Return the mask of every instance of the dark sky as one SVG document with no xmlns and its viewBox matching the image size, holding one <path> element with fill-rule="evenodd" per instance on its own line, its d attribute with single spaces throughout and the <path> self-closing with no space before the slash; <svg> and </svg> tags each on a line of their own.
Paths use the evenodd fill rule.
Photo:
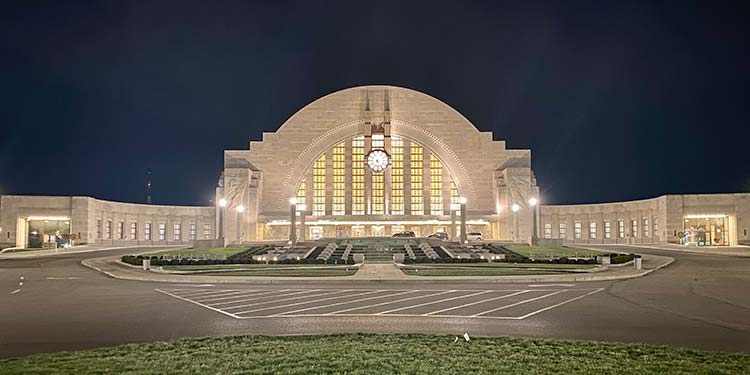
<svg viewBox="0 0 750 375">
<path fill-rule="evenodd" d="M 127 1 L 93 2 L 22 0 L 0 4 L 0 194 L 88 195 L 111 200 L 144 202 L 144 170 L 153 169 L 154 204 L 208 204 L 222 167 L 222 150 L 247 148 L 247 141 L 260 139 L 262 131 L 274 131 L 293 113 L 318 97 L 343 88 L 367 84 L 387 84 L 413 88 L 438 98 L 460 111 L 481 130 L 491 131 L 510 148 L 530 148 L 544 203 L 581 203 L 637 199 L 669 193 L 727 192 L 750 191 L 748 90 L 750 86 L 750 13 L 744 2 L 603 2 L 475 2 L 347 1 L 341 2 Z"/>
</svg>

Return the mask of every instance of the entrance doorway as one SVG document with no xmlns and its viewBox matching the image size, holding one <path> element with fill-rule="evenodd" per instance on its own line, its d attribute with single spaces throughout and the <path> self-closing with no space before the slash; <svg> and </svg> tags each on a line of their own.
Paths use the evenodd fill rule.
<svg viewBox="0 0 750 375">
<path fill-rule="evenodd" d="M 688 216 L 684 218 L 683 242 L 685 245 L 706 246 L 729 246 L 728 217 L 724 215 L 708 215 L 706 216 Z"/>
</svg>

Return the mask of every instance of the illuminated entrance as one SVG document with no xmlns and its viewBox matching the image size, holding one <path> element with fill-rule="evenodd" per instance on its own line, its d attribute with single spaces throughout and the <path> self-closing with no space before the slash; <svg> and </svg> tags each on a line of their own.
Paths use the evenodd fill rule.
<svg viewBox="0 0 750 375">
<path fill-rule="evenodd" d="M 683 242 L 685 245 L 708 246 L 729 246 L 728 216 L 724 215 L 706 215 L 704 216 L 685 216 L 684 221 Z"/>
</svg>

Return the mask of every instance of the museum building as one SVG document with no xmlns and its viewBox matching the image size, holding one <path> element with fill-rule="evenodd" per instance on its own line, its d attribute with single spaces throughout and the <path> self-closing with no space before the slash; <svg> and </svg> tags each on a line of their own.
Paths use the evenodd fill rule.
<svg viewBox="0 0 750 375">
<path fill-rule="evenodd" d="M 748 242 L 747 228 L 750 223 L 750 194 L 667 195 L 641 201 L 557 206 L 540 205 L 539 187 L 531 167 L 531 150 L 507 149 L 504 141 L 494 139 L 492 132 L 482 132 L 456 110 L 436 98 L 414 90 L 390 86 L 364 86 L 337 91 L 312 102 L 290 117 L 277 131 L 263 133 L 262 140 L 250 142 L 247 150 L 226 150 L 213 207 L 187 207 L 111 202 L 88 197 L 52 197 L 5 195 L 0 197 L 0 243 L 24 247 L 66 238 L 76 242 L 111 245 L 188 244 L 198 240 L 219 239 L 225 244 L 259 241 L 311 240 L 326 237 L 384 237 L 408 231 L 420 237 L 443 231 L 453 240 L 471 233 L 473 239 L 530 242 L 532 237 L 575 243 L 641 243 L 668 242 L 701 245 L 735 245 Z"/>
</svg>

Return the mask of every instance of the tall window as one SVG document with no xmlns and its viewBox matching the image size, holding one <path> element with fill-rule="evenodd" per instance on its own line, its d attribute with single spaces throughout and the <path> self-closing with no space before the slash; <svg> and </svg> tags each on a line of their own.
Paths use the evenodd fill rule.
<svg viewBox="0 0 750 375">
<path fill-rule="evenodd" d="M 371 214 L 376 215 L 380 215 L 384 214 L 384 172 L 377 173 L 373 172 L 372 175 L 371 191 L 372 193 L 372 203 Z"/>
<path fill-rule="evenodd" d="M 597 237 L 597 226 L 596 222 L 590 222 L 589 225 L 589 238 L 592 239 L 596 239 Z"/>
<path fill-rule="evenodd" d="M 158 230 L 159 240 L 162 241 L 166 240 L 166 224 L 164 223 L 160 223 L 158 227 Z"/>
<path fill-rule="evenodd" d="M 112 221 L 107 221 L 107 224 L 105 230 L 106 239 L 112 239 L 112 230 L 113 228 Z"/>
<path fill-rule="evenodd" d="M 551 223 L 545 223 L 544 226 L 544 238 L 549 239 L 553 238 L 552 237 L 552 227 Z"/>
<path fill-rule="evenodd" d="M 574 238 L 577 239 L 581 239 L 582 235 L 582 226 L 581 222 L 575 222 L 574 225 Z"/>
<path fill-rule="evenodd" d="M 102 221 L 101 219 L 97 219 L 97 239 L 102 239 L 102 235 L 103 229 Z"/>
<path fill-rule="evenodd" d="M 625 236 L 624 221 L 622 220 L 618 220 L 618 237 L 620 238 L 624 238 Z"/>
<path fill-rule="evenodd" d="M 118 222 L 117 231 L 117 238 L 121 240 L 124 239 L 124 222 Z"/>
<path fill-rule="evenodd" d="M 207 239 L 211 239 L 212 235 L 211 234 L 211 224 L 204 224 L 204 238 Z"/>
<path fill-rule="evenodd" d="M 637 237 L 638 229 L 638 224 L 637 220 L 631 220 L 631 234 L 633 238 L 635 238 Z"/>
<path fill-rule="evenodd" d="M 559 223 L 559 238 L 562 239 L 566 239 L 567 237 L 567 232 L 566 223 Z"/>
<path fill-rule="evenodd" d="M 192 240 L 196 240 L 197 234 L 197 227 L 195 223 L 190 223 L 189 235 L 189 239 Z"/>
<path fill-rule="evenodd" d="M 130 236 L 131 240 L 137 240 L 137 223 L 135 222 L 131 222 L 130 232 Z"/>
<path fill-rule="evenodd" d="M 456 206 L 460 204 L 460 198 L 455 182 L 451 176 L 450 181 L 450 199 L 451 209 Z"/>
<path fill-rule="evenodd" d="M 325 171 L 326 157 L 324 153 L 314 164 L 313 169 L 313 185 L 314 189 L 313 204 L 313 215 L 317 216 L 321 216 L 325 215 L 325 195 L 326 191 L 325 180 Z"/>
<path fill-rule="evenodd" d="M 396 136 L 391 137 L 392 168 L 391 173 L 391 214 L 396 215 L 404 215 L 404 207 L 403 162 L 404 158 L 403 149 L 403 140 Z"/>
<path fill-rule="evenodd" d="M 145 223 L 144 226 L 144 239 L 148 241 L 152 240 L 151 239 L 151 223 Z"/>
<path fill-rule="evenodd" d="M 660 236 L 659 235 L 658 233 L 659 229 L 659 223 L 658 218 L 654 218 L 653 221 L 653 229 L 654 237 Z"/>
<path fill-rule="evenodd" d="M 610 239 L 611 237 L 611 222 L 609 221 L 605 221 L 604 224 L 604 238 L 606 239 Z"/>
<path fill-rule="evenodd" d="M 650 226 L 649 225 L 649 220 L 648 218 L 644 218 L 643 221 L 643 237 L 649 237 Z"/>
<path fill-rule="evenodd" d="M 345 193 L 346 189 L 345 180 L 345 143 L 340 143 L 334 147 L 332 151 L 333 156 L 333 191 L 332 214 L 335 215 L 345 215 Z"/>
<path fill-rule="evenodd" d="M 423 148 L 419 145 L 412 143 L 410 148 L 411 164 L 411 215 L 420 215 L 424 214 L 423 189 Z"/>
<path fill-rule="evenodd" d="M 365 215 L 365 195 L 364 178 L 365 174 L 364 155 L 364 137 L 360 136 L 353 139 L 352 144 L 352 215 Z"/>
<path fill-rule="evenodd" d="M 181 239 L 181 224 L 179 223 L 174 223 L 173 226 L 173 237 L 175 241 L 180 241 Z"/>
<path fill-rule="evenodd" d="M 431 215 L 443 215 L 442 182 L 442 164 L 439 159 L 432 154 L 430 154 L 430 201 Z"/>
<path fill-rule="evenodd" d="M 296 195 L 298 207 L 300 206 L 298 205 L 305 205 L 306 207 L 306 181 L 306 177 L 303 177 Z"/>
</svg>

